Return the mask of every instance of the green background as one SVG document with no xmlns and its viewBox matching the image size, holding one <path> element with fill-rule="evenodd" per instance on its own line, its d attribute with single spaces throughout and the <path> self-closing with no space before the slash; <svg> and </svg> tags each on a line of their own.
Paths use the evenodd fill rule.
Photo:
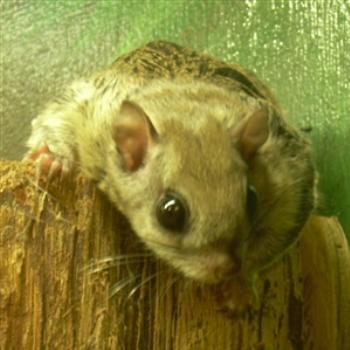
<svg viewBox="0 0 350 350">
<path fill-rule="evenodd" d="M 32 0 L 23 1 L 0 0 L 1 38 L 0 83 L 1 158 L 19 159 L 24 151 L 24 143 L 30 131 L 30 121 L 51 98 L 59 93 L 62 86 L 75 78 L 89 74 L 111 62 L 120 54 L 154 39 L 166 39 L 209 53 L 226 60 L 237 62 L 255 71 L 274 91 L 294 125 L 313 128 L 309 136 L 313 142 L 315 159 L 320 173 L 321 213 L 338 215 L 349 237 L 350 228 L 350 104 L 350 2 L 346 0 L 229 0 L 224 1 L 178 0 L 113 1 L 101 0 L 50 1 Z"/>
</svg>

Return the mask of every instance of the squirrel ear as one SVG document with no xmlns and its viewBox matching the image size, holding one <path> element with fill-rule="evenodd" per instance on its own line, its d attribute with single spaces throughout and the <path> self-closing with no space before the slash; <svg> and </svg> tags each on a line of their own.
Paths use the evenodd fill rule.
<svg viewBox="0 0 350 350">
<path fill-rule="evenodd" d="M 265 143 L 268 138 L 270 132 L 269 125 L 269 110 L 263 107 L 255 112 L 247 118 L 246 118 L 233 130 L 233 134 L 234 140 L 240 153 L 245 161 L 249 163 L 254 157 L 259 148 Z"/>
<path fill-rule="evenodd" d="M 156 136 L 156 132 L 148 117 L 141 107 L 134 103 L 129 101 L 124 101 L 121 106 L 119 113 L 113 127 L 112 136 L 115 142 L 116 147 L 122 158 L 122 165 L 125 171 L 132 172 L 138 170 L 144 163 L 148 149 L 154 141 Z"/>
</svg>

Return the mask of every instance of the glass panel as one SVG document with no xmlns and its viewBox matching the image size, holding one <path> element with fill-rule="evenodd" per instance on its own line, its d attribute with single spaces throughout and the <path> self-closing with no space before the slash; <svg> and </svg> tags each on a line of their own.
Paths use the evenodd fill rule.
<svg viewBox="0 0 350 350">
<path fill-rule="evenodd" d="M 348 139 L 350 135 L 350 4 L 348 0 L 237 0 L 209 1 L 187 0 L 162 1 L 158 0 L 50 1 L 1 1 L 1 72 L 0 100 L 1 114 L 1 156 L 7 158 L 19 158 L 24 150 L 23 143 L 29 133 L 30 121 L 49 99 L 55 96 L 64 84 L 76 77 L 89 74 L 112 61 L 116 56 L 148 41 L 161 38 L 177 42 L 212 54 L 227 60 L 235 61 L 253 70 L 272 87 L 294 124 L 303 127 L 313 127 L 310 136 L 314 144 L 315 156 L 320 173 L 321 201 L 322 212 L 338 215 L 349 235 L 350 229 L 350 148 Z"/>
</svg>

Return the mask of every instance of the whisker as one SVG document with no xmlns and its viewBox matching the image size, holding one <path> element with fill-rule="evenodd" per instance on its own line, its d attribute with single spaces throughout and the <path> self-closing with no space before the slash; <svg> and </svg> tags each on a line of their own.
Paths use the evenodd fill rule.
<svg viewBox="0 0 350 350">
<path fill-rule="evenodd" d="M 151 253 L 137 253 L 133 254 L 122 254 L 115 256 L 107 256 L 89 264 L 88 267 L 94 266 L 95 265 L 107 263 L 124 260 L 131 260 L 135 258 L 141 258 L 148 257 L 152 255 Z"/>
<path fill-rule="evenodd" d="M 106 270 L 116 267 L 129 265 L 131 263 L 140 263 L 144 261 L 142 260 L 138 260 L 136 261 L 131 261 L 133 262 L 128 261 L 124 261 L 117 263 L 111 264 L 107 266 L 98 266 L 95 268 L 88 271 L 88 274 L 95 274 L 103 271 Z"/>
<path fill-rule="evenodd" d="M 92 261 L 81 269 L 82 273 L 88 271 L 89 275 L 90 274 L 96 273 L 113 267 L 126 265 L 131 264 L 144 262 L 144 259 L 153 255 L 150 253 L 140 253 L 136 254 L 129 254 L 114 256 L 108 256 L 100 259 L 96 261 Z"/>
<path fill-rule="evenodd" d="M 139 274 L 135 276 L 128 277 L 116 283 L 109 289 L 108 298 L 110 299 L 118 293 L 124 288 L 133 282 L 137 279 L 143 275 Z"/>
<path fill-rule="evenodd" d="M 35 188 L 44 194 L 49 198 L 55 203 L 60 203 L 59 198 L 56 197 L 51 194 L 44 188 L 34 181 L 29 177 L 27 176 L 26 178 L 29 183 Z M 66 219 L 62 216 L 58 216 L 54 211 L 47 209 L 47 213 L 52 214 L 52 215 L 56 221 L 57 220 L 64 222 L 71 225 L 71 221 Z M 47 223 L 48 221 L 39 220 L 32 215 L 26 212 L 26 215 L 38 222 L 43 222 Z"/>
<path fill-rule="evenodd" d="M 43 223 L 47 224 L 51 222 L 50 221 L 49 219 L 44 220 L 38 217 L 38 215 L 34 215 L 31 211 L 23 206 L 19 205 L 20 204 L 15 204 L 14 209 L 21 212 L 25 215 L 25 217 L 37 223 Z M 47 213 L 52 215 L 53 220 L 64 222 L 67 224 L 71 224 L 71 221 L 70 221 L 66 219 L 61 216 L 57 215 L 54 211 L 47 209 L 46 210 Z"/>
<path fill-rule="evenodd" d="M 167 285 L 167 286 L 163 288 L 163 290 L 159 296 L 159 298 L 160 300 L 165 297 L 165 296 L 169 290 L 173 287 L 175 283 L 179 281 L 182 278 L 179 276 L 174 276 L 171 280 Z"/>
<path fill-rule="evenodd" d="M 148 277 L 140 283 L 133 288 L 128 295 L 126 299 L 130 299 L 137 291 L 139 289 L 144 285 L 149 282 L 153 279 L 157 277 L 160 273 L 161 272 L 157 272 Z"/>
<path fill-rule="evenodd" d="M 32 178 L 27 176 L 26 179 L 32 186 L 41 192 L 45 194 L 52 199 L 56 200 L 54 201 L 59 201 L 59 199 L 48 192 L 44 187 L 40 186 L 38 182 L 33 180 Z"/>
</svg>

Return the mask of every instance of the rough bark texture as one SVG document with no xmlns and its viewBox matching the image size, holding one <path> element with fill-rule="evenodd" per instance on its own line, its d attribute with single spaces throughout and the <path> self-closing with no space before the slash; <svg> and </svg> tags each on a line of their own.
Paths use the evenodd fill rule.
<svg viewBox="0 0 350 350">
<path fill-rule="evenodd" d="M 313 217 L 304 229 L 299 243 L 278 263 L 269 270 L 259 284 L 260 296 L 259 313 L 239 319 L 229 318 L 218 311 L 212 290 L 183 279 L 151 255 L 132 260 L 133 254 L 148 253 L 131 231 L 126 221 L 91 184 L 78 176 L 64 182 L 54 181 L 47 188 L 44 182 L 37 184 L 31 165 L 12 162 L 1 162 L 0 167 L 1 182 L 0 187 L 0 349 L 156 349 L 196 350 L 247 349 L 265 350 L 282 349 L 335 349 L 344 350 L 350 348 L 350 260 L 349 249 L 341 228 L 335 218 Z M 114 257 L 129 254 L 127 263 L 122 259 L 115 264 L 108 262 L 108 257 Z M 115 296 L 109 297 L 110 289 L 115 288 Z"/>
</svg>

